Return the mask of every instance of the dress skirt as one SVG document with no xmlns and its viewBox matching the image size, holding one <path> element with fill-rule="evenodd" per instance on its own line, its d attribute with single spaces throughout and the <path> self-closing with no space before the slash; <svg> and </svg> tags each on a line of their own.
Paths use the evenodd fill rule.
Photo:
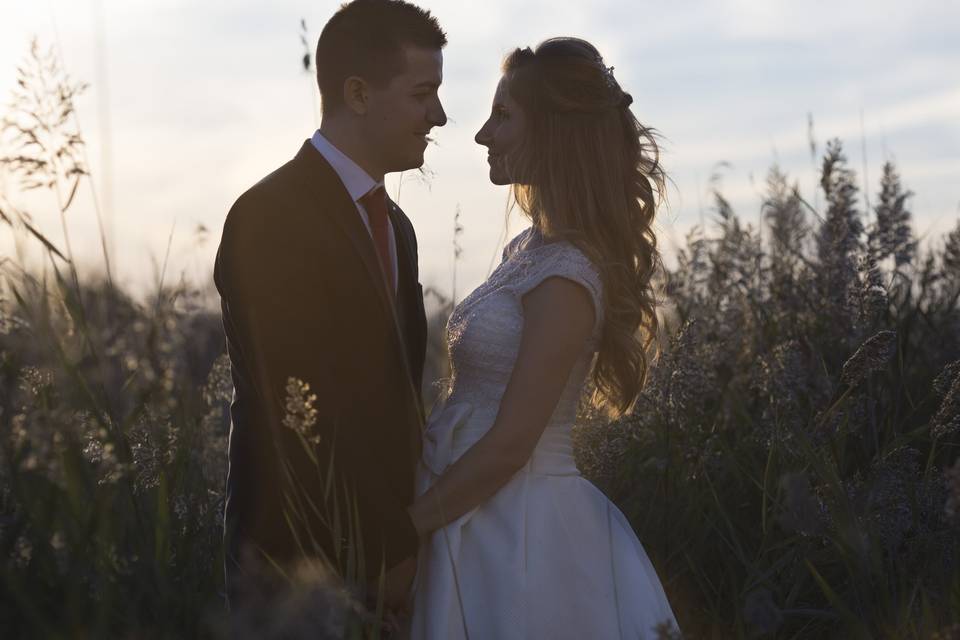
<svg viewBox="0 0 960 640">
<path fill-rule="evenodd" d="M 577 471 L 573 458 L 569 429 L 546 429 L 528 464 L 485 503 L 429 536 L 420 549 L 414 589 L 410 637 L 414 640 L 625 639 L 656 638 L 656 626 L 664 623 L 676 628 L 676 621 L 655 570 L 625 516 L 607 497 Z M 418 494 L 422 494 L 448 465 L 460 455 L 490 427 L 489 417 L 479 416 L 468 402 L 451 404 L 431 415 L 418 480 Z"/>
</svg>

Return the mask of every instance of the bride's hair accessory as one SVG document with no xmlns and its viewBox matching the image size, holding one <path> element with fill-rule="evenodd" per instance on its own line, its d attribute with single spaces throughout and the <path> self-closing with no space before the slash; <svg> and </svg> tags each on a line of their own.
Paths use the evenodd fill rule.
<svg viewBox="0 0 960 640">
<path fill-rule="evenodd" d="M 597 54 L 596 61 L 601 70 L 608 88 L 612 91 L 617 91 L 620 97 L 616 106 L 623 108 L 629 107 L 633 101 L 632 97 L 628 92 L 623 91 L 613 74 L 614 66 L 606 66 L 601 55 Z"/>
<path fill-rule="evenodd" d="M 619 84 L 613 76 L 614 66 L 606 67 L 602 58 L 599 55 L 596 60 L 604 75 L 607 86 L 612 89 L 619 88 Z"/>
</svg>

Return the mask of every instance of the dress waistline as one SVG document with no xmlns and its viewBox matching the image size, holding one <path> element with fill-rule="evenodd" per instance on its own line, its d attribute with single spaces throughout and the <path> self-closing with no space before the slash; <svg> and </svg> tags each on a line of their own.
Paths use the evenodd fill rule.
<svg viewBox="0 0 960 640">
<path fill-rule="evenodd" d="M 446 468 L 462 455 L 491 428 L 496 416 L 485 412 L 477 412 L 474 404 L 466 400 L 447 404 L 432 413 L 425 428 L 422 462 L 434 475 L 442 475 Z M 580 475 L 575 465 L 571 440 L 568 428 L 547 427 L 544 431 L 524 469 L 530 474 L 554 476 Z"/>
</svg>

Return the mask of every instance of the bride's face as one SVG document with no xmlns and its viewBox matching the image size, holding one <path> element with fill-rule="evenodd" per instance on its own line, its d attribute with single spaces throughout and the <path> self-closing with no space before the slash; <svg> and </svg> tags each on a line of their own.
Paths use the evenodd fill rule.
<svg viewBox="0 0 960 640">
<path fill-rule="evenodd" d="M 509 94 L 506 78 L 501 78 L 496 90 L 490 116 L 475 136 L 475 141 L 488 149 L 489 176 L 492 183 L 499 185 L 507 185 L 519 181 L 510 173 L 511 161 L 521 144 L 525 131 L 525 117 L 520 107 Z"/>
</svg>

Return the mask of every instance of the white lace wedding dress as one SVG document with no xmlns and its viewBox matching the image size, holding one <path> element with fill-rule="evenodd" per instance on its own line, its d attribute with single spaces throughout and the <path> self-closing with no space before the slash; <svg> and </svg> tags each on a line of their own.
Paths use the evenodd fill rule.
<svg viewBox="0 0 960 640">
<path fill-rule="evenodd" d="M 590 371 L 602 321 L 602 288 L 597 271 L 580 251 L 567 242 L 544 243 L 541 235 L 530 228 L 509 242 L 502 262 L 489 279 L 456 306 L 446 328 L 452 366 L 451 390 L 445 402 L 433 410 L 427 423 L 422 461 L 417 477 L 419 495 L 492 426 L 517 355 L 523 326 L 521 296 L 549 276 L 560 276 L 581 284 L 591 293 L 597 317 L 592 339 L 575 367 L 560 400 L 527 465 L 485 503 L 431 535 L 420 549 L 410 632 L 412 640 L 605 639 L 654 638 L 657 623 L 677 625 L 656 572 L 624 515 L 593 485 L 579 474 L 572 455 L 571 430 L 585 379 Z"/>
</svg>

